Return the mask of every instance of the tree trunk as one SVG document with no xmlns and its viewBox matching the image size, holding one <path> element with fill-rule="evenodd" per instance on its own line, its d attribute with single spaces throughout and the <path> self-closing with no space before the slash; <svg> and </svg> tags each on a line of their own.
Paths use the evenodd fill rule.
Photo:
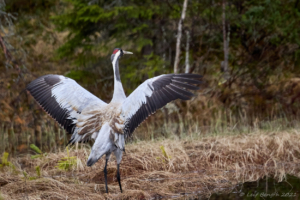
<svg viewBox="0 0 300 200">
<path fill-rule="evenodd" d="M 226 17 L 225 13 L 226 9 L 226 0 L 223 0 L 222 7 L 223 8 L 222 11 L 222 17 L 223 33 L 223 40 L 224 56 L 224 62 L 222 62 L 221 66 L 223 70 L 225 79 L 227 79 L 228 75 L 228 51 L 229 41 L 228 43 L 229 38 L 226 37 Z"/>
<path fill-rule="evenodd" d="M 164 60 L 163 68 L 166 68 L 166 43 L 167 43 L 166 39 L 166 35 L 164 26 L 162 26 L 163 40 L 163 62 Z"/>
<path fill-rule="evenodd" d="M 185 66 L 185 73 L 189 73 L 190 69 L 189 58 L 189 47 L 190 37 L 190 33 L 187 29 L 186 34 L 186 51 Z"/>
<path fill-rule="evenodd" d="M 176 53 L 174 65 L 174 73 L 178 73 L 179 58 L 180 54 L 180 47 L 182 32 L 182 25 L 185 18 L 186 11 L 187 5 L 188 0 L 184 0 L 182 12 L 181 17 L 179 21 L 178 28 L 177 36 L 176 49 Z"/>
</svg>

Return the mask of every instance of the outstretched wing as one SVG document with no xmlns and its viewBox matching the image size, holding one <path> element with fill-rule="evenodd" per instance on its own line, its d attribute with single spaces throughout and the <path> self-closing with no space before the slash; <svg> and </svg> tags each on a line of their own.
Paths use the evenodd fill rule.
<svg viewBox="0 0 300 200">
<path fill-rule="evenodd" d="M 136 127 L 146 119 L 150 115 L 170 102 L 176 99 L 188 100 L 195 95 L 187 90 L 196 90 L 200 89 L 196 86 L 202 82 L 198 80 L 203 76 L 195 74 L 167 74 L 156 77 L 147 80 L 138 87 L 122 104 L 122 114 L 125 119 L 124 133 L 126 136 L 126 138 L 132 134 Z"/>
<path fill-rule="evenodd" d="M 59 75 L 47 75 L 40 77 L 28 84 L 27 89 L 44 110 L 60 124 L 68 133 L 73 135 L 69 143 L 79 142 L 88 140 L 91 136 L 94 137 L 93 133 L 98 134 L 95 132 L 101 128 L 99 127 L 95 127 L 95 122 L 97 119 L 97 114 L 101 109 L 107 105 L 107 104 L 83 88 L 72 79 Z M 101 123 L 96 124 L 101 127 Z"/>
</svg>

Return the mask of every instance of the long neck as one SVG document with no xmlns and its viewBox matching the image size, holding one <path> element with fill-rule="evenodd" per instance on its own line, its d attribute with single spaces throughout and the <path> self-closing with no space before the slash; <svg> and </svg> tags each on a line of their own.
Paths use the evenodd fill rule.
<svg viewBox="0 0 300 200">
<path fill-rule="evenodd" d="M 121 82 L 119 70 L 119 56 L 117 55 L 115 55 L 115 58 L 112 63 L 113 64 L 114 76 L 114 92 L 113 97 L 111 102 L 117 102 L 122 101 L 127 98 L 126 97 L 126 96 Z"/>
</svg>

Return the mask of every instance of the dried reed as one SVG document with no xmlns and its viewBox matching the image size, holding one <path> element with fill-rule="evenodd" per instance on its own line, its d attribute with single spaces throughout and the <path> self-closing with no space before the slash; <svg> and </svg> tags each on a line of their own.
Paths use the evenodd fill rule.
<svg viewBox="0 0 300 200">
<path fill-rule="evenodd" d="M 147 199 L 155 197 L 182 197 L 182 195 L 199 195 L 207 197 L 221 189 L 232 190 L 236 184 L 248 181 L 255 181 L 265 175 L 273 176 L 280 181 L 284 180 L 287 173 L 294 175 L 299 177 L 300 143 L 300 132 L 295 129 L 288 131 L 271 132 L 255 131 L 246 135 L 242 134 L 214 136 L 190 137 L 178 140 L 176 138 L 150 141 L 142 141 L 126 145 L 126 153 L 121 164 L 121 175 L 124 192 L 120 193 L 116 177 L 116 165 L 113 157 L 109 164 L 108 169 L 109 195 L 105 194 L 103 170 L 104 162 L 103 158 L 90 168 L 85 165 L 90 150 L 89 146 L 74 146 L 70 151 L 70 156 L 77 156 L 77 163 L 71 167 L 69 171 L 63 171 L 56 167 L 58 162 L 67 155 L 66 151 L 55 153 L 50 153 L 42 157 L 31 159 L 29 155 L 10 159 L 14 167 L 10 166 L 2 167 L 0 174 L 0 193 L 3 198 L 16 199 L 105 199 Z M 36 166 L 40 166 L 41 176 L 37 176 Z"/>
</svg>

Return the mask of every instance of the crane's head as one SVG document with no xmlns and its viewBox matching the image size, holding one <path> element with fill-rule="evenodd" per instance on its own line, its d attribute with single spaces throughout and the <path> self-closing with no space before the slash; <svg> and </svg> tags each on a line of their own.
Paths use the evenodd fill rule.
<svg viewBox="0 0 300 200">
<path fill-rule="evenodd" d="M 112 61 L 116 60 L 121 57 L 125 54 L 134 54 L 131 52 L 122 50 L 121 48 L 115 48 L 111 56 L 111 61 L 114 62 Z"/>
</svg>

